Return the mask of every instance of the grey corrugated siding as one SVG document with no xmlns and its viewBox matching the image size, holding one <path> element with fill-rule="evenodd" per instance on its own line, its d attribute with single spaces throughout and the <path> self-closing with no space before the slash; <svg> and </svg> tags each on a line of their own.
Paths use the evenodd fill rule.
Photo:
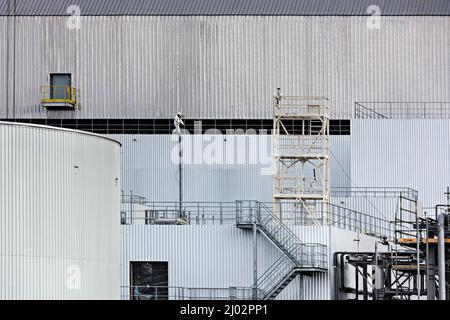
<svg viewBox="0 0 450 320">
<path fill-rule="evenodd" d="M 66 9 L 71 5 L 78 5 L 81 9 L 83 15 L 367 15 L 367 8 L 372 5 L 378 5 L 384 15 L 450 15 L 450 3 L 445 0 L 410 0 L 406 1 L 398 0 L 281 0 L 274 1 L 266 0 L 197 0 L 193 1 L 179 0 L 138 0 L 134 1 L 118 0 L 0 0 L 0 15 L 6 15 L 14 13 L 18 15 L 67 15 Z"/>
<path fill-rule="evenodd" d="M 83 17 L 80 32 L 66 28 L 67 17 L 18 17 L 16 21 L 16 60 L 13 64 L 13 42 L 0 46 L 0 74 L 3 90 L 8 82 L 10 86 L 8 94 L 2 94 L 0 99 L 9 101 L 9 116 L 12 116 L 13 91 L 15 92 L 16 118 L 70 117 L 77 118 L 172 118 L 177 111 L 182 111 L 187 118 L 232 119 L 270 119 L 272 115 L 272 97 L 276 88 L 280 86 L 285 95 L 316 95 L 330 97 L 332 118 L 351 118 L 355 101 L 450 101 L 450 20 L 443 17 L 382 17 L 381 30 L 368 30 L 365 17 L 87 17 Z M 80 91 L 81 110 L 50 115 L 40 108 L 40 86 L 48 83 L 50 72 L 69 72 L 73 74 L 73 83 Z M 0 38 L 13 34 L 13 23 L 6 30 L 6 17 L 0 17 Z M 0 104 L 0 117 L 6 117 L 6 103 Z M 10 52 L 8 73 L 6 71 L 6 49 Z"/>
<path fill-rule="evenodd" d="M 264 201 L 272 201 L 272 179 L 271 172 L 261 171 L 262 168 L 268 168 L 268 164 L 258 161 L 252 164 L 249 155 L 252 150 L 258 150 L 258 145 L 264 147 L 267 152 L 262 152 L 266 160 L 271 160 L 271 135 L 238 136 L 212 136 L 217 142 L 220 150 L 224 150 L 224 160 L 227 156 L 226 147 L 234 139 L 235 146 L 239 145 L 236 139 L 245 143 L 246 147 L 238 150 L 247 155 L 242 164 L 209 164 L 204 162 L 197 164 L 183 164 L 183 188 L 185 201 L 230 201 L 250 199 Z M 178 197 L 178 164 L 171 161 L 171 155 L 178 152 L 176 138 L 173 142 L 170 135 L 111 135 L 109 136 L 122 142 L 122 188 L 126 194 L 132 190 L 134 194 L 147 197 L 150 201 L 176 201 Z M 330 148 L 335 156 L 330 159 L 330 173 L 332 185 L 338 187 L 350 187 L 349 178 L 343 172 L 343 169 L 350 176 L 350 136 L 330 136 Z M 212 143 L 205 140 L 202 145 L 206 146 Z M 342 169 L 338 166 L 336 159 L 341 163 Z M 197 156 L 202 150 L 195 149 Z M 199 136 L 195 139 L 205 138 L 203 136 Z"/>
<path fill-rule="evenodd" d="M 360 120 L 354 119 L 352 123 L 351 148 L 351 165 L 353 182 L 358 186 L 369 185 L 375 187 L 409 187 L 415 189 L 419 192 L 419 196 L 425 207 L 432 207 L 440 203 L 446 203 L 444 193 L 450 184 L 450 121 L 446 120 L 414 119 L 403 120 L 399 119 L 391 120 Z"/>
</svg>

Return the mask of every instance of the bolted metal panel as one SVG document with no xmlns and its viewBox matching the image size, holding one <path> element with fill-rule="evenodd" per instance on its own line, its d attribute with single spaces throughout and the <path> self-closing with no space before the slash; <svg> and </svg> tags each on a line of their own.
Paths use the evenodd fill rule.
<svg viewBox="0 0 450 320">
<path fill-rule="evenodd" d="M 354 119 L 352 123 L 351 148 L 351 157 L 352 179 L 356 186 L 391 187 L 409 187 L 419 191 L 419 199 L 425 207 L 433 207 L 439 203 L 445 203 L 446 199 L 444 195 L 450 179 L 450 166 L 448 162 L 450 155 L 450 120 L 410 119 L 360 120 Z"/>
<path fill-rule="evenodd" d="M 184 145 L 186 155 L 190 152 L 192 156 L 189 160 L 191 164 L 183 163 L 183 192 L 185 201 L 209 201 L 218 202 L 251 199 L 263 201 L 271 201 L 272 196 L 271 145 L 271 135 L 189 135 L 185 140 L 193 143 Z M 122 142 L 122 189 L 126 195 L 132 190 L 133 194 L 146 197 L 151 201 L 176 201 L 178 197 L 178 143 L 177 136 L 165 135 L 108 135 Z M 332 186 L 350 187 L 347 175 L 350 175 L 350 136 L 330 136 L 330 149 L 335 157 L 330 157 Z M 223 162 L 215 163 L 208 156 L 207 148 L 213 144 L 223 153 L 215 159 Z M 231 144 L 235 146 L 227 149 Z"/>
<path fill-rule="evenodd" d="M 120 163 L 119 152 L 120 146 L 116 141 L 92 134 L 49 127 L 0 122 L 0 283 L 0 299 L 119 299 L 119 169 Z"/>
<path fill-rule="evenodd" d="M 381 17 L 380 29 L 369 29 L 367 17 L 235 16 L 80 16 L 81 30 L 68 28 L 68 17 L 0 17 L 0 37 L 9 36 L 8 47 L 15 50 L 15 60 L 9 58 L 9 75 L 8 108 L 12 111 L 13 95 L 16 103 L 15 112 L 16 118 L 172 118 L 177 111 L 181 111 L 189 118 L 231 119 L 271 119 L 271 99 L 276 87 L 281 87 L 284 95 L 324 95 L 331 100 L 331 118 L 348 118 L 352 116 L 354 103 L 358 101 L 450 101 L 450 61 L 450 20 L 444 17 Z M 48 83 L 50 72 L 68 72 L 73 74 L 74 86 L 79 89 L 81 110 L 73 112 L 46 113 L 39 105 L 39 87 Z M 5 74 L 6 61 L 0 61 L 1 75 Z M 6 105 L 1 105 L 0 114 L 5 114 Z M 0 59 L 7 59 L 0 53 Z"/>
</svg>

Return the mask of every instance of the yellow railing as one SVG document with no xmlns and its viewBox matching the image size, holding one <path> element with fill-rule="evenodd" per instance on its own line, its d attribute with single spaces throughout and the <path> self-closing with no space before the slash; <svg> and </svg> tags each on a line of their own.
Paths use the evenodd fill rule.
<svg viewBox="0 0 450 320">
<path fill-rule="evenodd" d="M 47 85 L 45 86 L 41 86 L 41 103 L 69 103 L 75 105 L 77 100 L 77 90 L 75 87 L 56 85 Z"/>
</svg>

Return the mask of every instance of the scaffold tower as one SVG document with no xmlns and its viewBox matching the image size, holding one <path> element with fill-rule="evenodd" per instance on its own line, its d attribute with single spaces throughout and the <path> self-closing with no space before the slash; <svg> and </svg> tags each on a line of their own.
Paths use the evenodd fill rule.
<svg viewBox="0 0 450 320">
<path fill-rule="evenodd" d="M 285 218 L 294 217 L 303 219 L 302 223 L 309 222 L 316 224 L 327 221 L 327 211 L 330 195 L 329 162 L 329 112 L 328 99 L 324 97 L 312 97 L 282 96 L 279 88 L 273 99 L 273 162 L 275 166 L 275 171 L 273 177 L 273 193 L 274 211 Z"/>
</svg>

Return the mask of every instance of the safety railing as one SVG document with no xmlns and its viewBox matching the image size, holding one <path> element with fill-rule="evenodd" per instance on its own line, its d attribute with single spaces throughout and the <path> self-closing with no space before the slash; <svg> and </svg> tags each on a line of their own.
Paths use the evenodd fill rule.
<svg viewBox="0 0 450 320">
<path fill-rule="evenodd" d="M 121 299 L 124 300 L 236 300 L 234 299 L 243 300 L 254 299 L 254 294 L 255 290 L 253 288 L 237 287 L 222 288 L 192 287 L 170 286 L 121 286 Z"/>
<path fill-rule="evenodd" d="M 274 116 L 283 115 L 283 116 L 296 115 L 301 114 L 303 118 L 308 115 L 314 116 L 325 117 L 329 117 L 329 112 L 328 99 L 325 97 L 308 97 L 286 96 L 282 96 L 280 97 L 274 97 L 274 109 L 273 107 Z"/>
<path fill-rule="evenodd" d="M 140 202 L 133 206 L 122 204 L 121 221 L 122 224 L 155 224 L 173 221 L 183 220 L 186 224 L 195 225 L 213 225 L 234 224 L 235 214 L 235 202 L 182 202 L 181 207 L 179 202 Z"/>
<path fill-rule="evenodd" d="M 269 238 L 294 262 L 296 266 L 301 267 L 320 268 L 327 269 L 326 246 L 316 243 L 303 243 L 291 229 L 286 225 L 273 213 L 272 208 L 261 202 L 248 200 L 246 201 L 236 201 L 236 225 L 242 225 L 257 224 L 261 231 Z"/>
<path fill-rule="evenodd" d="M 279 175 L 274 176 L 273 186 L 274 194 L 287 196 L 292 195 L 304 194 L 320 196 L 324 195 L 324 189 L 327 185 L 327 179 L 319 177 L 317 178 L 303 178 L 299 176 Z"/>
<path fill-rule="evenodd" d="M 413 198 L 409 198 L 402 196 L 399 199 L 399 205 L 397 210 L 395 214 L 394 226 L 395 232 L 395 238 L 396 240 L 404 238 L 414 238 L 418 235 L 416 227 L 419 221 L 419 209 L 417 203 L 417 199 Z"/>
<path fill-rule="evenodd" d="M 387 119 L 388 117 L 378 112 L 371 108 L 367 107 L 360 103 L 356 102 L 355 103 L 355 118 L 360 119 Z"/>
<path fill-rule="evenodd" d="M 307 155 L 314 156 L 312 155 L 322 156 L 326 154 L 327 150 L 327 140 L 321 135 L 274 135 L 273 152 L 275 156 L 294 157 L 302 156 Z"/>
<path fill-rule="evenodd" d="M 334 226 L 339 228 L 362 233 L 373 236 L 384 237 L 392 239 L 394 235 L 394 227 L 393 222 L 383 218 L 364 213 L 331 203 L 320 203 L 315 207 L 317 211 L 308 211 L 302 210 L 301 206 L 297 206 L 291 202 L 278 203 L 270 202 L 264 202 L 263 205 L 276 213 L 278 219 L 283 223 L 287 225 L 305 225 L 303 226 L 325 225 Z M 255 221 L 253 216 L 243 216 L 241 210 L 237 209 L 238 219 L 252 223 Z M 246 211 L 250 215 L 254 215 L 254 212 Z"/>
<path fill-rule="evenodd" d="M 296 266 L 293 261 L 284 256 L 280 256 L 280 258 L 275 261 L 257 280 L 257 286 L 256 286 L 259 290 L 257 293 L 257 299 L 264 299 L 268 294 L 279 286 L 284 278 L 291 273 Z"/>
<path fill-rule="evenodd" d="M 355 118 L 362 119 L 450 119 L 450 102 L 355 102 Z"/>
<path fill-rule="evenodd" d="M 392 222 L 382 218 L 363 213 L 333 204 L 329 204 L 331 214 L 327 216 L 326 220 L 328 225 L 334 226 L 339 228 L 362 233 L 373 236 L 380 237 L 385 237 L 391 240 L 394 236 L 394 227 Z"/>
<path fill-rule="evenodd" d="M 331 197 L 351 197 L 380 198 L 397 198 L 401 196 L 411 199 L 418 199 L 418 191 L 411 188 L 403 187 L 332 187 L 331 190 Z"/>
<path fill-rule="evenodd" d="M 242 223 L 246 218 L 249 223 L 253 223 L 254 216 L 250 210 L 254 210 L 254 206 L 250 206 L 251 201 L 224 202 L 183 202 L 181 212 L 179 202 L 148 202 L 136 197 L 136 203 L 126 202 L 122 203 L 120 222 L 124 225 L 140 224 L 147 225 L 170 223 L 174 224 L 205 225 L 235 225 L 237 217 Z M 306 226 L 319 225 L 331 225 L 343 229 L 374 235 L 385 236 L 391 238 L 393 233 L 393 227 L 392 222 L 380 217 L 350 209 L 340 205 L 329 203 L 320 203 L 314 212 L 307 212 L 299 206 L 297 207 L 288 202 L 275 203 L 271 202 L 259 202 L 260 206 L 264 206 L 276 212 L 276 219 L 286 225 L 302 225 Z M 131 198 L 125 197 L 126 201 Z"/>
<path fill-rule="evenodd" d="M 294 279 L 299 272 L 322 272 L 327 270 L 327 246 L 317 243 L 304 243 L 293 233 L 291 229 L 280 220 L 274 213 L 271 207 L 261 202 L 255 201 L 236 201 L 236 223 L 238 227 L 247 228 L 251 225 L 257 226 L 259 230 L 277 246 L 283 254 L 257 281 L 252 287 L 259 289 L 255 294 L 257 299 L 273 299 Z"/>
<path fill-rule="evenodd" d="M 77 100 L 77 90 L 75 87 L 58 85 L 45 85 L 41 87 L 41 103 L 52 103 L 57 102 L 75 104 Z"/>
<path fill-rule="evenodd" d="M 121 197 L 121 203 L 124 204 L 145 204 L 148 202 L 147 198 L 138 195 L 128 194 L 122 194 Z"/>
</svg>

